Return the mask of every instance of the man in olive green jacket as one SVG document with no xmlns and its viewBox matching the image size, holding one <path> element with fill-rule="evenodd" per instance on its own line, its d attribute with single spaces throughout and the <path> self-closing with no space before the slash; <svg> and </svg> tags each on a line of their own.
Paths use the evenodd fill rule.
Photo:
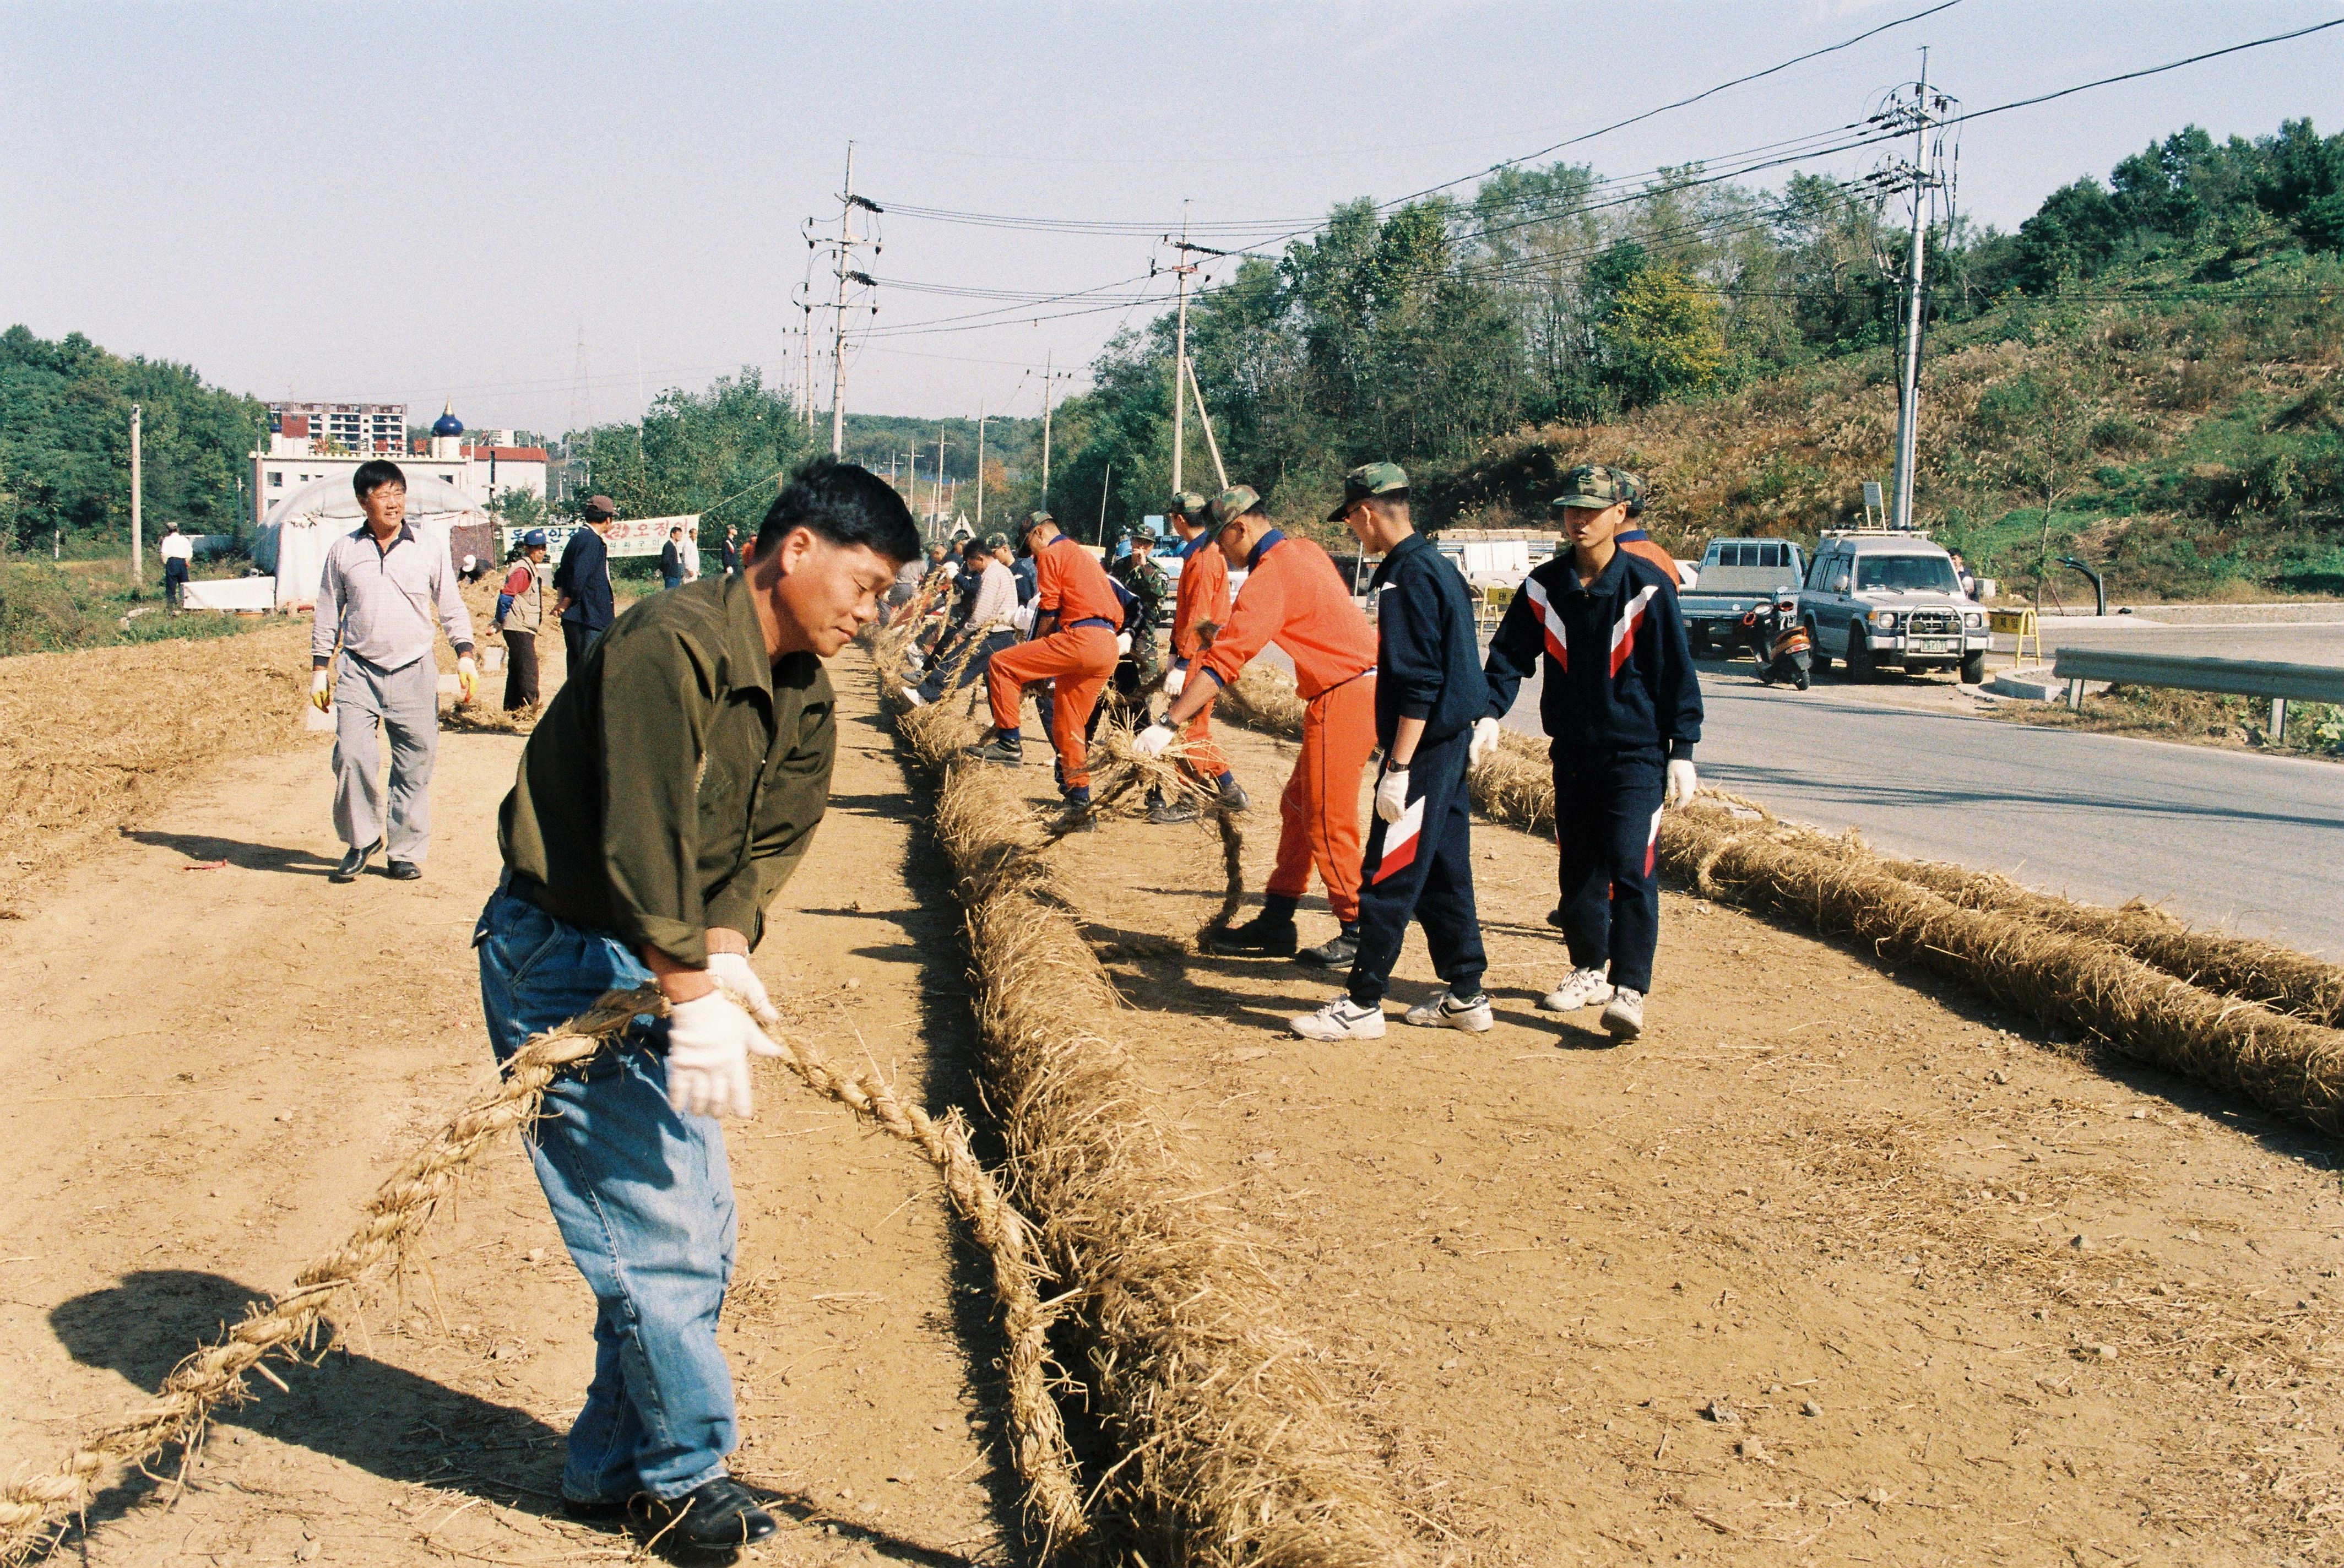
<svg viewBox="0 0 2344 1568">
<path fill-rule="evenodd" d="M 718 1115 L 751 1115 L 750 1057 L 777 1052 L 758 1025 L 779 1020 L 747 956 L 763 935 L 766 906 L 801 860 L 824 809 L 836 741 L 834 694 L 822 662 L 878 615 L 877 597 L 919 547 L 911 515 L 892 488 L 863 469 L 825 456 L 801 470 L 773 503 L 737 572 L 647 598 L 621 615 L 571 673 L 530 736 L 499 823 L 506 870 L 476 929 L 484 1009 L 499 1060 L 611 991 L 655 983 L 670 1003 L 665 1019 L 639 1018 L 619 1047 L 553 1084 L 530 1141 L 541 1182 L 570 1251 L 598 1299 L 596 1372 L 570 1438 L 561 1492 L 576 1515 L 619 1518 L 633 1505 L 684 1543 L 736 1547 L 772 1535 L 776 1523 L 725 1470 L 737 1437 L 731 1378 L 714 1333 L 734 1254 L 735 1210 Z"/>
</svg>

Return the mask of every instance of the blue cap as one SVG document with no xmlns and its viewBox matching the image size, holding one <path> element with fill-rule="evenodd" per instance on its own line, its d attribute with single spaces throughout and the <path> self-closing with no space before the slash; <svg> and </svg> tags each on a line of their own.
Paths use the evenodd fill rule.
<svg viewBox="0 0 2344 1568">
<path fill-rule="evenodd" d="M 522 542 L 523 548 L 543 548 L 549 545 L 549 537 L 545 531 L 539 529 L 530 531 L 525 534 Z"/>
</svg>

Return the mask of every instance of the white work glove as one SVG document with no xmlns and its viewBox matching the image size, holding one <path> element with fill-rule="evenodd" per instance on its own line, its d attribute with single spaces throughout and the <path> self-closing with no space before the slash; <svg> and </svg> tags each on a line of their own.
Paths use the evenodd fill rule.
<svg viewBox="0 0 2344 1568">
<path fill-rule="evenodd" d="M 749 1056 L 778 1056 L 780 1051 L 743 1009 L 718 990 L 671 1007 L 667 1074 L 670 1102 L 674 1110 L 686 1115 L 753 1117 L 753 1108 Z"/>
<path fill-rule="evenodd" d="M 1118 655 L 1127 655 L 1132 650 L 1132 634 L 1127 632 L 1121 632 L 1116 634 L 1116 647 Z"/>
<path fill-rule="evenodd" d="M 1145 756 L 1157 756 L 1175 740 L 1176 733 L 1168 724 L 1158 723 L 1151 724 L 1134 739 L 1133 747 L 1136 754 Z"/>
<path fill-rule="evenodd" d="M 1388 764 L 1375 792 L 1375 808 L 1377 815 L 1387 824 L 1397 824 L 1406 813 L 1409 769 L 1405 765 Z"/>
<path fill-rule="evenodd" d="M 326 668 L 318 668 L 313 671 L 309 693 L 309 700 L 321 713 L 330 711 L 330 671 Z"/>
<path fill-rule="evenodd" d="M 1667 764 L 1664 804 L 1671 807 L 1680 806 L 1691 801 L 1696 794 L 1698 784 L 1694 764 L 1688 759 L 1672 760 Z"/>
<path fill-rule="evenodd" d="M 1185 667 L 1176 664 L 1167 673 L 1165 679 L 1164 689 L 1167 696 L 1176 699 L 1180 695 L 1185 687 L 1187 673 Z"/>
<path fill-rule="evenodd" d="M 458 661 L 458 674 L 460 693 L 460 700 L 462 704 L 469 704 L 474 701 L 479 684 L 479 671 L 476 660 L 470 654 L 460 657 Z"/>
<path fill-rule="evenodd" d="M 777 1026 L 781 1020 L 765 987 L 752 967 L 747 955 L 729 952 L 709 954 L 706 969 L 721 986 L 736 995 L 761 1025 Z"/>
<path fill-rule="evenodd" d="M 1035 622 L 1036 611 L 1034 603 L 1030 602 L 1018 607 L 1010 613 L 1009 622 L 1012 628 L 1022 635 L 1030 635 Z"/>
<path fill-rule="evenodd" d="M 1490 717 L 1484 717 L 1476 721 L 1469 746 L 1469 767 L 1478 764 L 1498 750 L 1500 729 L 1500 720 Z"/>
</svg>

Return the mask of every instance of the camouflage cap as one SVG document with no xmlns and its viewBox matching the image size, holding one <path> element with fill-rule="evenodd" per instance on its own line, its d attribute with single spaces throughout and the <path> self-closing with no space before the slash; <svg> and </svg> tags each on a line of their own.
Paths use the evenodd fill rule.
<svg viewBox="0 0 2344 1568">
<path fill-rule="evenodd" d="M 1643 484 L 1629 471 L 1607 465 L 1581 465 L 1571 470 L 1564 477 L 1561 491 L 1550 505 L 1556 510 L 1571 507 L 1605 509 L 1619 503 L 1633 504 L 1642 499 Z"/>
<path fill-rule="evenodd" d="M 1238 485 L 1227 489 L 1210 503 L 1207 521 L 1210 528 L 1217 533 L 1230 522 L 1258 506 L 1261 499 L 1253 487 Z"/>
<path fill-rule="evenodd" d="M 996 551 L 1010 547 L 1011 541 L 1006 534 L 996 531 L 985 534 L 983 539 L 983 547 L 988 550 Z"/>
<path fill-rule="evenodd" d="M 1196 521 L 1202 521 L 1207 516 L 1209 505 L 1207 499 L 1199 493 L 1184 491 L 1174 494 L 1167 505 L 1167 512 L 1178 514 Z"/>
<path fill-rule="evenodd" d="M 1046 511 L 1036 511 L 1027 514 L 1019 524 L 1020 533 L 1028 532 L 1040 526 L 1046 524 L 1055 526 L 1055 518 Z"/>
<path fill-rule="evenodd" d="M 1345 475 L 1343 498 L 1327 518 L 1329 522 L 1339 521 L 1350 507 L 1371 497 L 1407 493 L 1409 488 L 1407 473 L 1399 465 L 1386 460 L 1359 466 Z"/>
</svg>

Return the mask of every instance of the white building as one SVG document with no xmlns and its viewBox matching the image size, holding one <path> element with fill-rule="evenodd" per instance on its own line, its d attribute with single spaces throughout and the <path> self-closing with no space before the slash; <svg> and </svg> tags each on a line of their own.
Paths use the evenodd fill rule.
<svg viewBox="0 0 2344 1568">
<path fill-rule="evenodd" d="M 391 450 L 404 450 L 408 444 L 406 422 L 407 406 L 402 403 L 311 402 L 283 401 L 266 404 L 273 430 L 280 429 L 288 417 L 301 421 L 305 435 L 321 446 L 328 440 L 347 451 L 367 454 L 375 451 L 379 444 L 387 443 Z"/>
<path fill-rule="evenodd" d="M 434 423 L 429 441 L 409 441 L 399 423 L 396 439 L 377 439 L 362 446 L 315 428 L 308 414 L 290 411 L 278 417 L 265 450 L 252 452 L 255 530 L 266 530 L 278 521 L 277 513 L 294 495 L 316 480 L 337 478 L 347 484 L 361 463 L 379 457 L 396 461 L 411 480 L 428 478 L 454 488 L 481 509 L 512 490 L 526 490 L 542 501 L 547 497 L 548 455 L 544 448 L 515 446 L 512 430 L 493 430 L 485 443 L 468 437 L 450 408 Z M 352 408 L 400 410 L 401 405 L 348 405 Z M 322 406 L 287 404 L 288 410 Z"/>
</svg>

